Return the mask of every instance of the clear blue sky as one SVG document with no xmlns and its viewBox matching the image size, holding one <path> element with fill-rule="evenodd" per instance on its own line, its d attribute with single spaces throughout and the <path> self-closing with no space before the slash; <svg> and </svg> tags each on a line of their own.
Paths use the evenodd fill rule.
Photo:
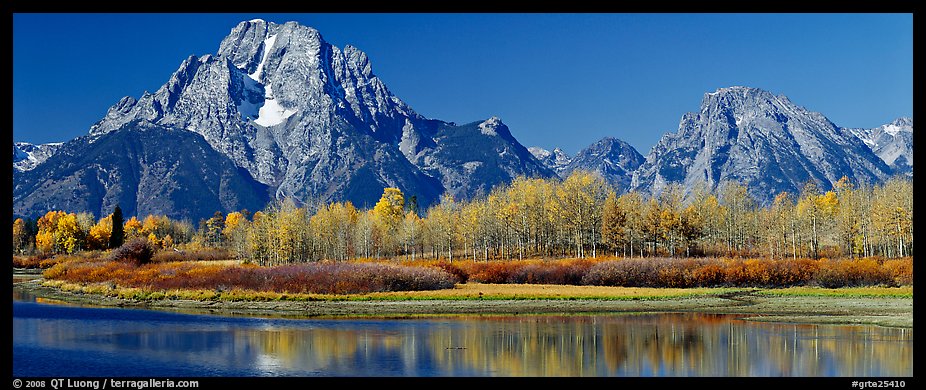
<svg viewBox="0 0 926 390">
<path fill-rule="evenodd" d="M 293 20 L 315 28 L 334 46 L 354 45 L 370 56 L 374 71 L 398 97 L 426 117 L 464 123 L 499 116 L 525 146 L 560 147 L 571 154 L 607 135 L 625 140 L 645 155 L 664 132 L 674 132 L 683 113 L 697 111 L 704 93 L 735 85 L 751 86 L 786 95 L 797 104 L 822 113 L 840 127 L 874 127 L 913 113 L 913 14 L 296 14 L 13 14 L 13 139 L 37 143 L 69 140 L 85 133 L 119 98 L 159 89 L 187 56 L 215 53 L 222 38 L 240 21 L 258 18 L 280 23 Z"/>
</svg>

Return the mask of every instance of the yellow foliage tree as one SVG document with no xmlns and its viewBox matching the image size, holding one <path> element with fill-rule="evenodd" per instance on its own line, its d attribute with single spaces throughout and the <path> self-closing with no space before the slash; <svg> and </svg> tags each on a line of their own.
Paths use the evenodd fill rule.
<svg viewBox="0 0 926 390">
<path fill-rule="evenodd" d="M 143 224 L 134 216 L 127 220 L 124 224 L 125 242 L 142 236 Z"/>
<path fill-rule="evenodd" d="M 61 216 L 57 221 L 57 230 L 55 236 L 58 247 L 71 254 L 80 249 L 80 246 L 83 240 L 81 229 L 79 228 L 76 214 L 71 213 Z"/>
<path fill-rule="evenodd" d="M 28 238 L 25 223 L 22 218 L 17 218 L 13 223 L 12 228 L 13 248 L 14 252 L 20 253 L 25 249 Z"/>
<path fill-rule="evenodd" d="M 93 249 L 102 250 L 108 248 L 112 230 L 112 213 L 110 215 L 101 219 L 94 225 L 90 229 L 88 236 L 88 248 Z"/>
<path fill-rule="evenodd" d="M 374 218 L 374 226 L 377 232 L 381 249 L 387 253 L 393 253 L 398 237 L 398 231 L 404 217 L 405 202 L 403 193 L 397 188 L 385 188 L 381 197 L 372 210 L 372 215 Z"/>
<path fill-rule="evenodd" d="M 36 236 L 36 249 L 45 254 L 57 253 L 61 250 L 57 238 L 58 220 L 67 214 L 62 211 L 50 211 L 40 217 L 37 221 L 38 232 Z"/>
<path fill-rule="evenodd" d="M 161 240 L 158 239 L 154 232 L 148 234 L 147 239 L 150 244 L 154 247 L 156 248 L 160 248 L 161 246 Z"/>
<path fill-rule="evenodd" d="M 173 237 L 169 234 L 168 234 L 162 239 L 161 244 L 163 248 L 173 248 L 174 244 Z"/>
</svg>

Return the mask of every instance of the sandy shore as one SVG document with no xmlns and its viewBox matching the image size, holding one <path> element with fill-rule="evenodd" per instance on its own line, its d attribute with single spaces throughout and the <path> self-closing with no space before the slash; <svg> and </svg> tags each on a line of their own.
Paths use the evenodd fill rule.
<svg viewBox="0 0 926 390">
<path fill-rule="evenodd" d="M 769 296 L 746 291 L 714 296 L 702 296 L 636 300 L 569 299 L 451 300 L 297 301 L 209 301 L 164 299 L 143 301 L 92 294 L 75 293 L 42 285 L 40 276 L 14 275 L 14 293 L 31 295 L 46 300 L 97 306 L 153 309 L 217 315 L 246 315 L 284 317 L 329 317 L 352 316 L 399 317 L 429 315 L 472 314 L 525 314 L 647 312 L 697 312 L 721 314 L 741 314 L 748 320 L 763 321 L 831 324 L 871 324 L 884 326 L 913 328 L 913 298 L 789 296 L 785 297 Z"/>
</svg>

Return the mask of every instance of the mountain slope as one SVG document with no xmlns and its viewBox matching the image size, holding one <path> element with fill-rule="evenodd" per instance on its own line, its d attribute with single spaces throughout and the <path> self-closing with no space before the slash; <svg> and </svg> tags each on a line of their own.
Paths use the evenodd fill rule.
<svg viewBox="0 0 926 390">
<path fill-rule="evenodd" d="M 897 118 L 890 123 L 871 129 L 850 128 L 846 130 L 855 135 L 871 148 L 873 152 L 892 168 L 893 172 L 912 175 L 913 165 L 913 118 Z"/>
<path fill-rule="evenodd" d="M 27 171 L 32 169 L 46 160 L 60 147 L 61 143 L 32 144 L 25 142 L 15 142 L 13 146 L 13 165 L 14 171 Z"/>
<path fill-rule="evenodd" d="M 686 114 L 681 118 L 678 132 L 665 135 L 646 156 L 646 160 L 633 176 L 632 187 L 642 192 L 657 193 L 668 183 L 680 183 L 688 190 L 702 182 L 709 189 L 716 189 L 728 180 L 747 185 L 752 196 L 762 203 L 768 203 L 780 192 L 798 193 L 809 180 L 826 189 L 843 176 L 857 182 L 879 182 L 891 175 L 891 169 L 855 136 L 836 126 L 820 113 L 812 112 L 794 104 L 785 96 L 776 96 L 760 89 L 744 87 L 729 87 L 705 94 L 699 112 Z"/>
<path fill-rule="evenodd" d="M 566 169 L 567 165 L 571 162 L 571 158 L 563 151 L 559 148 L 555 148 L 551 151 L 538 147 L 529 147 L 528 150 L 533 156 L 545 166 L 560 175 Z"/>
<path fill-rule="evenodd" d="M 324 201 L 349 200 L 360 206 L 372 206 L 384 187 L 398 187 L 408 195 L 416 195 L 422 207 L 432 203 L 445 191 L 468 197 L 470 191 L 504 181 L 513 175 L 551 175 L 528 153 L 512 153 L 494 177 L 485 170 L 473 170 L 454 166 L 453 145 L 465 143 L 438 133 L 454 126 L 450 123 L 426 118 L 418 114 L 392 93 L 376 75 L 366 54 L 350 45 L 340 49 L 326 42 L 317 30 L 291 22 L 276 24 L 256 19 L 238 24 L 222 42 L 216 55 L 192 56 L 185 60 L 167 83 L 154 93 L 146 93 L 137 99 L 126 97 L 112 107 L 103 119 L 91 127 L 90 134 L 96 136 L 115 130 L 125 123 L 139 119 L 165 126 L 187 129 L 201 134 L 208 143 L 258 180 L 274 189 L 276 198 L 293 197 L 298 201 L 319 200 Z M 519 150 L 524 148 L 509 134 L 492 142 L 492 150 Z M 495 156 L 480 152 L 466 160 L 486 166 L 494 164 Z M 492 136 L 479 132 L 468 132 L 472 137 L 487 138 Z"/>
<path fill-rule="evenodd" d="M 97 142 L 111 143 L 139 127 L 182 129 L 195 134 L 215 151 L 213 173 L 226 172 L 228 166 L 241 168 L 244 177 L 258 182 L 229 188 L 241 188 L 240 200 L 216 207 L 224 209 L 240 203 L 253 210 L 262 208 L 255 193 L 269 189 L 272 198 L 290 197 L 299 202 L 350 201 L 361 207 L 372 207 L 386 187 L 398 187 L 408 196 L 416 196 L 421 207 L 426 207 L 447 192 L 464 199 L 520 175 L 549 177 L 556 175 L 536 161 L 497 118 L 465 126 L 422 117 L 394 95 L 374 73 L 366 54 L 350 45 L 340 49 L 326 42 L 317 30 L 292 22 L 277 24 L 257 19 L 239 23 L 222 41 L 216 54 L 188 57 L 157 92 L 122 98 L 78 141 L 83 148 L 98 148 Z M 167 173 L 159 185 L 153 175 L 146 176 L 146 182 L 123 180 L 105 184 L 81 182 L 87 177 L 101 174 L 93 155 L 79 156 L 72 145 L 59 159 L 46 162 L 41 174 L 16 176 L 14 210 L 26 213 L 45 207 L 67 207 L 67 211 L 100 211 L 117 202 L 137 202 L 131 195 L 114 195 L 110 187 L 116 186 L 120 194 L 137 194 L 134 184 L 167 188 L 175 184 L 169 175 L 192 177 L 202 173 L 201 163 L 179 166 Z M 134 209 L 123 206 L 127 213 L 154 210 L 176 216 L 200 216 L 199 200 L 189 198 L 187 202 L 162 202 L 158 207 L 141 200 Z M 154 150 L 176 142 L 175 132 L 149 130 L 131 146 L 143 150 Z M 149 157 L 131 153 L 123 157 L 106 157 L 122 170 L 142 163 L 132 160 Z M 171 192 L 194 198 L 196 190 L 180 188 Z M 70 171 L 57 175 L 50 173 L 67 165 Z M 216 201 L 207 194 L 201 202 Z"/>
<path fill-rule="evenodd" d="M 527 149 L 515 140 L 507 126 L 496 116 L 487 120 L 458 126 L 444 123 L 438 126 L 432 139 L 433 146 L 423 147 L 414 158 L 425 172 L 441 178 L 443 186 L 457 199 L 468 199 L 475 196 L 488 194 L 494 186 L 508 183 L 518 176 L 553 178 L 557 174 L 535 159 Z"/>
<path fill-rule="evenodd" d="M 610 137 L 605 137 L 576 154 L 564 168 L 561 175 L 568 176 L 572 171 L 580 170 L 596 172 L 619 193 L 627 192 L 631 185 L 633 174 L 645 161 L 643 156 L 634 148 L 624 141 Z"/>
<path fill-rule="evenodd" d="M 212 216 L 215 211 L 229 212 L 244 209 L 254 211 L 263 208 L 269 198 L 267 186 L 257 182 L 244 170 L 237 167 L 206 143 L 201 135 L 183 130 L 167 128 L 142 122 L 129 122 L 119 129 L 97 137 L 80 137 L 61 145 L 56 153 L 33 170 L 15 173 L 13 196 L 13 213 L 18 216 L 36 217 L 49 210 L 90 211 L 98 217 L 110 214 L 117 203 L 126 215 L 165 215 L 178 219 L 189 218 L 194 221 Z"/>
</svg>

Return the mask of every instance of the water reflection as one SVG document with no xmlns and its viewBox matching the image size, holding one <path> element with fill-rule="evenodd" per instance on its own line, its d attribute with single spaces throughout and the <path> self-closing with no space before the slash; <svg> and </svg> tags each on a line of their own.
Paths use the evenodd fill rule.
<svg viewBox="0 0 926 390">
<path fill-rule="evenodd" d="M 912 376 L 913 330 L 860 326 L 827 326 L 756 323 L 737 320 L 734 316 L 684 313 L 648 314 L 541 316 L 475 316 L 395 320 L 299 320 L 215 317 L 135 310 L 86 308 L 14 302 L 14 375 L 211 375 L 256 376 L 260 375 L 411 376 Z"/>
</svg>

